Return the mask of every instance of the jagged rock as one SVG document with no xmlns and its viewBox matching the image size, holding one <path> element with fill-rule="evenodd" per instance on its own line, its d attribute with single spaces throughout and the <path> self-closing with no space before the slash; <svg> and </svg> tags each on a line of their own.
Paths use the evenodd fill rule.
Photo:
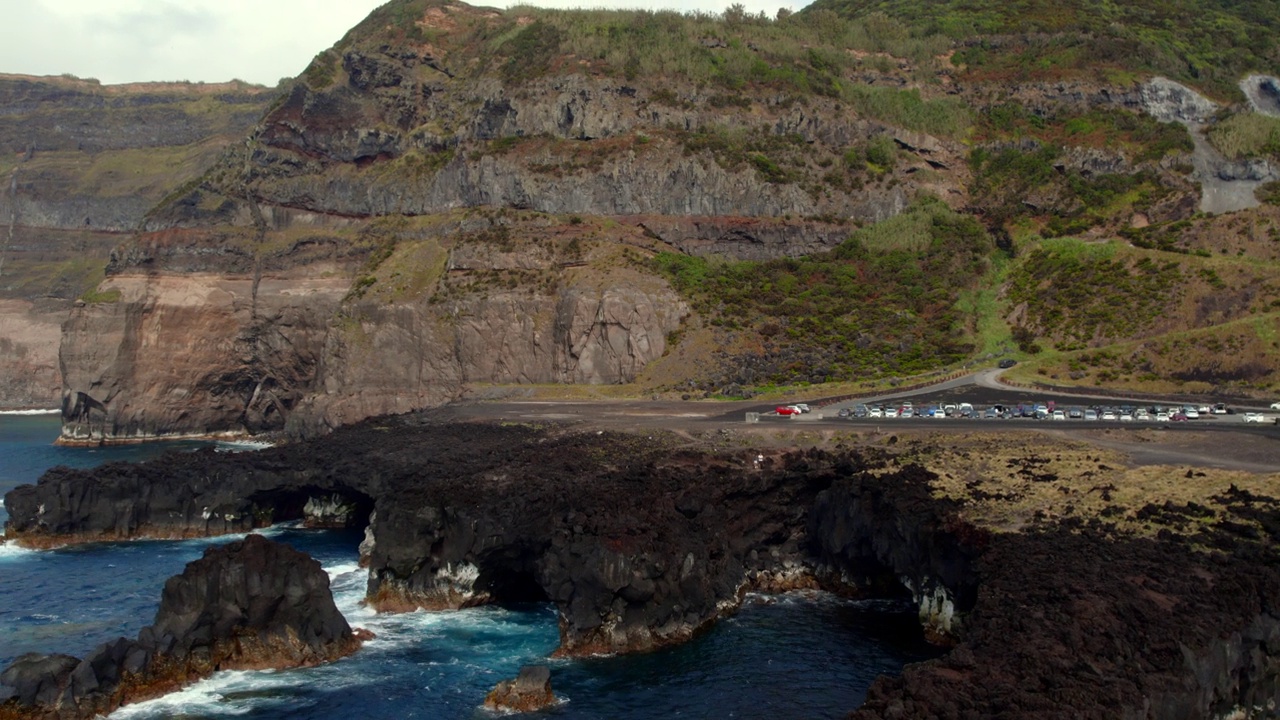
<svg viewBox="0 0 1280 720">
<path fill-rule="evenodd" d="M 112 520 L 95 505 L 141 519 L 133 534 L 171 527 L 169 515 L 148 508 L 220 497 L 230 506 L 270 502 L 284 520 L 318 492 L 365 493 L 376 500 L 368 600 L 381 609 L 441 608 L 496 601 L 552 601 L 560 611 L 561 655 L 648 650 L 680 642 L 737 607 L 744 590 L 822 586 L 854 592 L 912 597 L 933 639 L 955 644 L 952 653 L 877 682 L 857 717 L 1063 717 L 1204 719 L 1280 701 L 1280 668 L 1274 656 L 1280 625 L 1271 609 L 1280 590 L 1274 542 L 1242 539 L 1228 515 L 1280 528 L 1274 500 L 1238 493 L 1218 498 L 1224 522 L 1195 525 L 1197 535 L 1134 538 L 1081 522 L 1044 523 L 1022 531 L 987 532 L 963 519 L 970 505 L 934 496 L 932 473 L 877 452 L 758 449 L 712 452 L 689 448 L 688 439 L 469 423 L 444 413 L 384 418 L 337 431 L 325 439 L 245 455 L 179 454 L 126 470 L 117 464 L 91 472 L 60 470 L 5 497 L 11 520 L 6 533 L 21 542 L 41 537 L 40 516 L 94 538 L 86 523 Z M 111 668 L 138 656 L 131 641 L 105 647 L 94 656 L 111 662 L 53 668 L 87 687 L 112 683 Z M 216 655 L 192 646 L 188 659 Z M 216 484 L 189 481 L 216 476 Z"/>
<path fill-rule="evenodd" d="M 1240 84 L 1254 111 L 1275 117 L 1280 117 L 1280 80 L 1274 77 L 1254 74 L 1247 76 Z"/>
<path fill-rule="evenodd" d="M 1141 99 L 1146 112 L 1162 122 L 1180 122 L 1200 125 L 1209 121 L 1217 111 L 1218 105 L 1190 88 L 1167 78 L 1156 77 L 1141 86 Z"/>
<path fill-rule="evenodd" d="M 364 631 L 354 632 L 332 602 L 327 574 L 318 562 L 303 553 L 255 534 L 244 540 L 211 549 L 166 583 L 155 622 L 141 631 L 136 640 L 121 638 L 101 645 L 83 661 L 64 655 L 23 657 L 0 674 L 0 718 L 41 718 L 52 715 L 64 720 L 107 714 L 121 705 L 166 691 L 219 670 L 301 667 L 334 660 L 356 651 L 370 635 Z"/>
<path fill-rule="evenodd" d="M 29 653 L 21 657 L 0 673 L 0 712 L 4 711 L 3 704 L 8 703 L 24 706 L 52 706 L 58 699 L 72 673 L 80 663 L 80 659 L 66 655 L 44 655 Z"/>
<path fill-rule="evenodd" d="M 518 713 L 533 712 L 554 705 L 556 700 L 551 688 L 550 669 L 546 666 L 523 666 L 516 679 L 502 681 L 485 697 L 484 706 L 493 711 Z"/>
</svg>

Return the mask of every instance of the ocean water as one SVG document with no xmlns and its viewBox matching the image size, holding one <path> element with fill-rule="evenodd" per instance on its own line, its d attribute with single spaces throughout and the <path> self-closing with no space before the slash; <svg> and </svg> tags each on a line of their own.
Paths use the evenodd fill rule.
<svg viewBox="0 0 1280 720">
<path fill-rule="evenodd" d="M 461 719 L 494 717 L 481 708 L 484 696 L 499 680 L 514 677 L 523 663 L 549 663 L 553 687 L 562 704 L 540 714 L 556 718 L 838 718 L 858 706 L 874 678 L 930 656 L 909 607 L 881 601 L 852 602 L 819 592 L 749 597 L 741 611 L 684 646 L 645 655 L 567 660 L 547 660 L 558 641 L 556 610 L 548 605 L 477 608 L 458 612 L 378 615 L 361 606 L 367 574 L 357 566 L 358 533 L 277 527 L 263 533 L 313 554 L 329 572 L 337 603 L 352 624 L 372 630 L 378 636 L 355 655 L 327 666 L 294 671 L 221 673 L 172 695 L 120 709 L 111 718 L 272 718 L 323 719 L 400 718 Z M 25 652 L 63 652 L 83 657 L 100 642 L 134 634 L 154 619 L 163 581 L 222 539 L 109 543 L 38 552 L 0 544 L 0 669 Z M 35 478 L 55 463 L 84 467 L 115 459 L 142 459 L 166 451 L 186 451 L 200 444 L 147 445 L 93 450 L 52 447 L 57 418 L 0 416 L 0 493 Z"/>
</svg>

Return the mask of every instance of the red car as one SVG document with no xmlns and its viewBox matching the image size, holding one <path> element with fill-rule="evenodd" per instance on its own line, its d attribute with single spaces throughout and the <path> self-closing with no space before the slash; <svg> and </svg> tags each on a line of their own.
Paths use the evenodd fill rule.
<svg viewBox="0 0 1280 720">
<path fill-rule="evenodd" d="M 801 414 L 801 410 L 792 406 L 778 406 L 775 412 L 779 415 L 797 415 Z"/>
</svg>

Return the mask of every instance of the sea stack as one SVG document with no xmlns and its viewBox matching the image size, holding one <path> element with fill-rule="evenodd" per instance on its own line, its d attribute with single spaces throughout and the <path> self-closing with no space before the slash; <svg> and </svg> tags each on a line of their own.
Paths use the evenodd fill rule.
<svg viewBox="0 0 1280 720">
<path fill-rule="evenodd" d="M 304 667 L 334 660 L 356 651 L 370 634 L 352 630 L 333 602 L 328 576 L 318 562 L 300 551 L 255 534 L 244 540 L 208 549 L 202 558 L 188 564 L 183 573 L 167 580 L 154 624 L 143 629 L 135 640 L 121 638 L 101 645 L 83 661 L 65 656 L 25 655 L 0 674 L 0 718 L 85 718 L 110 712 L 124 704 L 160 695 L 221 670 Z"/>
<path fill-rule="evenodd" d="M 516 679 L 502 681 L 487 696 L 484 704 L 487 709 L 502 712 L 533 712 L 553 705 L 556 700 L 551 688 L 549 667 L 540 665 L 522 667 Z"/>
</svg>

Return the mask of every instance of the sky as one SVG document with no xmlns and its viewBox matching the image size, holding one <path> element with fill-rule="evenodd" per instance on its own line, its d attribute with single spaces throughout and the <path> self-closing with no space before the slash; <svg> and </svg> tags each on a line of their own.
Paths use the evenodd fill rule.
<svg viewBox="0 0 1280 720">
<path fill-rule="evenodd" d="M 383 0 L 0 0 L 0 72 L 39 75 L 71 74 L 84 78 L 95 78 L 106 84 L 146 81 L 221 82 L 236 79 L 268 85 L 301 73 L 315 54 L 332 45 Z M 548 7 L 599 7 L 723 11 L 733 0 L 526 0 L 522 3 Z M 810 0 L 738 0 L 752 13 L 764 11 L 773 16 L 779 8 L 800 9 Z M 471 4 L 507 7 L 514 1 L 477 2 Z"/>
</svg>

